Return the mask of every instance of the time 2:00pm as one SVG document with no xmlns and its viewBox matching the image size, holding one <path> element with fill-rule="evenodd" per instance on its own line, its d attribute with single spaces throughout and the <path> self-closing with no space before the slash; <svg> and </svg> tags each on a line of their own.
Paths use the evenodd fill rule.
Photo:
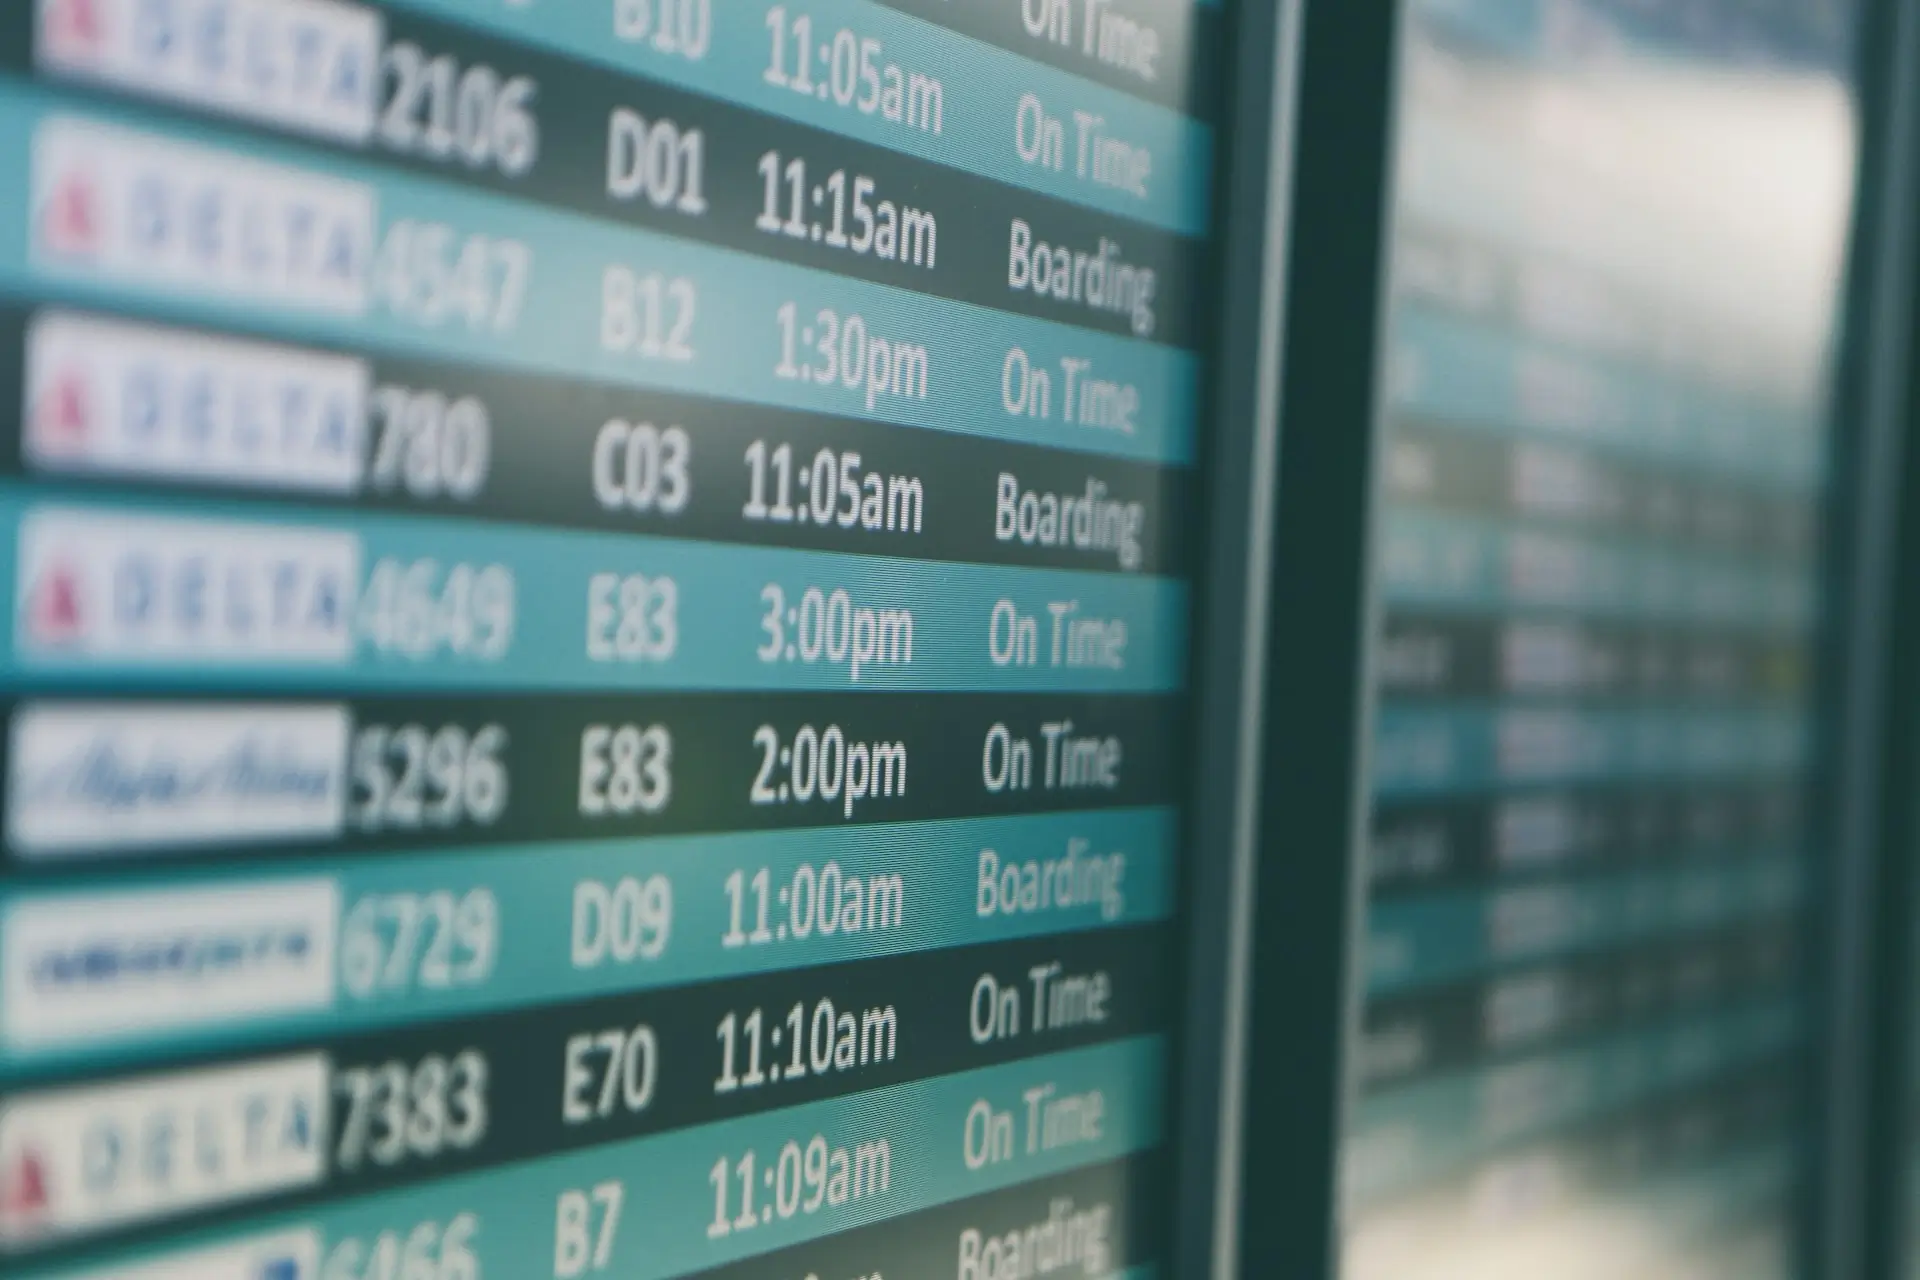
<svg viewBox="0 0 1920 1280">
<path fill-rule="evenodd" d="M 860 803 L 872 799 L 903 798 L 907 793 L 908 751 L 905 741 L 850 741 L 837 723 L 818 730 L 811 724 L 796 729 L 790 743 L 783 743 L 780 731 L 770 724 L 757 728 L 752 741 L 761 753 L 761 761 L 750 789 L 750 802 L 756 805 L 807 804 L 816 801 L 841 807 L 843 817 L 851 819 Z"/>
</svg>

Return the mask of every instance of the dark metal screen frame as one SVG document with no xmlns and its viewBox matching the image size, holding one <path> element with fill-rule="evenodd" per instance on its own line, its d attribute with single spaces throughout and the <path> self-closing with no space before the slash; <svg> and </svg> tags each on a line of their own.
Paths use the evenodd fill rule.
<svg viewBox="0 0 1920 1280">
<path fill-rule="evenodd" d="M 1246 1063 L 1256 871 L 1259 757 L 1268 620 L 1268 591 L 1280 430 L 1280 342 L 1286 274 L 1299 20 L 1305 0 L 1248 0 L 1230 7 L 1231 79 L 1222 108 L 1215 204 L 1219 226 L 1210 276 L 1221 283 L 1212 311 L 1214 361 L 1202 465 L 1208 499 L 1200 532 L 1207 558 L 1196 582 L 1196 638 L 1192 660 L 1194 738 L 1186 826 L 1187 1003 L 1176 1077 L 1173 1275 L 1222 1279 L 1236 1274 L 1243 1230 L 1241 1170 L 1245 1136 Z"/>
<path fill-rule="evenodd" d="M 1915 902 L 1920 880 L 1920 593 L 1910 585 L 1920 568 L 1920 453 L 1912 437 L 1920 396 L 1913 344 L 1914 300 L 1920 289 L 1920 227 L 1915 208 L 1920 159 L 1920 2 L 1884 0 L 1864 12 L 1857 60 L 1860 155 L 1844 337 L 1836 378 L 1837 420 L 1827 571 L 1839 589 L 1830 605 L 1822 705 L 1834 709 L 1823 744 L 1829 771 L 1821 789 L 1818 836 L 1829 863 L 1823 1043 L 1811 1084 L 1821 1100 L 1817 1153 L 1821 1175 L 1806 1193 L 1814 1227 L 1807 1259 L 1809 1275 L 1893 1280 L 1911 1265 L 1904 1242 L 1907 1136 L 1915 1119 L 1909 1106 L 1914 1017 L 1908 980 L 1916 959 Z"/>
<path fill-rule="evenodd" d="M 1354 991 L 1350 979 L 1360 892 L 1357 852 L 1363 844 L 1371 702 L 1366 681 L 1371 640 L 1370 557 L 1378 360 L 1383 331 L 1400 19 L 1398 3 L 1307 3 L 1299 23 L 1292 201 L 1281 340 L 1279 484 L 1271 565 L 1258 768 L 1259 824 L 1243 1132 L 1240 1276 L 1331 1278 L 1340 1257 L 1339 1172 Z"/>
</svg>

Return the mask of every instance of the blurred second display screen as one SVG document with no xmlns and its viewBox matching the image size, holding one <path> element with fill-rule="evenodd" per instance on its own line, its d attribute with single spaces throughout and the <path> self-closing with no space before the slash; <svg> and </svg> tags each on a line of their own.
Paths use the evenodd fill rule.
<svg viewBox="0 0 1920 1280">
<path fill-rule="evenodd" d="M 1380 399 L 1372 770 L 1363 1010 L 1343 1168 L 1345 1280 L 1614 1276 L 1764 1279 L 1794 1272 L 1803 1069 L 1812 1031 L 1801 979 L 1818 856 L 1805 825 L 1821 500 L 1831 431 L 1829 383 L 1855 164 L 1851 13 L 1844 3 L 1406 0 L 1399 82 L 1388 333 Z"/>
</svg>

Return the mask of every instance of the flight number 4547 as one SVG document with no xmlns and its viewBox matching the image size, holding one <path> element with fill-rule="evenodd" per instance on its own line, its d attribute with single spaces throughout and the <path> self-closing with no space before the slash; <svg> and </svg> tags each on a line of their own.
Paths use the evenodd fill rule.
<svg viewBox="0 0 1920 1280">
<path fill-rule="evenodd" d="M 422 1221 L 406 1232 L 384 1231 L 370 1241 L 355 1236 L 342 1239 L 330 1250 L 320 1280 L 482 1280 L 482 1268 L 473 1246 L 480 1226 L 476 1214 L 461 1213 L 443 1225 L 437 1221 Z"/>
<path fill-rule="evenodd" d="M 521 241 L 478 234 L 463 235 L 446 224 L 400 219 L 388 226 L 373 266 L 373 294 L 398 318 L 425 328 L 438 328 L 450 322 L 462 322 L 468 330 L 507 333 L 516 329 L 527 291 L 532 254 Z"/>
</svg>

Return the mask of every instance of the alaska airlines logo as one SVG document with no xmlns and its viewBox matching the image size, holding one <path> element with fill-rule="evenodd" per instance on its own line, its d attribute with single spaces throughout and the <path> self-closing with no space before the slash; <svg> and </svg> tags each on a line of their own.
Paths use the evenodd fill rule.
<svg viewBox="0 0 1920 1280">
<path fill-rule="evenodd" d="M 353 610 L 359 584 L 359 544 L 350 533 L 272 526 L 126 517 L 116 513 L 45 510 L 31 512 L 22 523 L 16 613 L 21 649 L 30 656 L 154 663 L 213 659 L 345 663 L 353 653 Z"/>
<path fill-rule="evenodd" d="M 379 15 L 358 5 L 328 0 L 127 0 L 40 0 L 39 62 L 43 68 L 113 83 L 138 92 L 187 101 L 325 136 L 363 142 L 373 131 L 382 33 Z"/>
<path fill-rule="evenodd" d="M 0 924 L 0 1024 L 8 1043 L 30 1047 L 114 1039 L 209 1026 L 244 1018 L 327 1009 L 333 1002 L 339 890 L 330 880 L 303 880 L 202 889 L 24 897 L 10 903 Z"/>
<path fill-rule="evenodd" d="M 16 1098 L 0 1112 L 0 1243 L 17 1244 L 69 1237 L 318 1183 L 323 1175 L 329 1103 L 327 1062 L 318 1054 Z M 195 1279 L 278 1280 L 312 1274 L 316 1251 L 296 1234 L 194 1257 L 218 1266 L 194 1271 L 171 1259 L 155 1264 L 154 1279 L 191 1276 Z"/>
<path fill-rule="evenodd" d="M 343 822 L 348 714 L 340 707 L 28 707 L 15 714 L 8 784 L 8 834 L 15 850 L 30 858 L 77 850 L 337 834 Z"/>
<path fill-rule="evenodd" d="M 36 318 L 29 333 L 24 417 L 27 460 L 41 469 L 106 471 L 351 493 L 361 480 L 366 431 L 369 373 L 363 361 L 58 312 Z"/>
</svg>

